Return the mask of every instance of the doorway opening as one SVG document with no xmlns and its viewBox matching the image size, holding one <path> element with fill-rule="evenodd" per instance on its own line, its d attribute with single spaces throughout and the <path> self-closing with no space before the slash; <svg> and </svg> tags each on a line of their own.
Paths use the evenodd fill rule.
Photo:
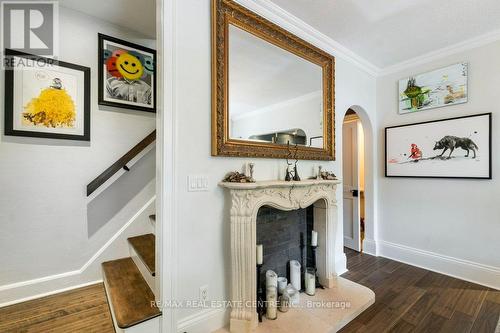
<svg viewBox="0 0 500 333">
<path fill-rule="evenodd" d="M 343 121 L 343 187 L 343 214 L 344 246 L 359 252 L 363 252 L 363 241 L 365 238 L 365 201 L 365 136 L 361 120 L 357 113 L 353 110 L 349 109 L 346 114 Z"/>
</svg>

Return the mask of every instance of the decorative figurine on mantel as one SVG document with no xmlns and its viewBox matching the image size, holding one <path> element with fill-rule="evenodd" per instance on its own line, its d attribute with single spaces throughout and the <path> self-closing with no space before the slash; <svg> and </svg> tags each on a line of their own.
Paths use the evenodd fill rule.
<svg viewBox="0 0 500 333">
<path fill-rule="evenodd" d="M 254 172 L 254 168 L 255 164 L 253 162 L 249 162 L 251 163 L 248 163 L 250 176 L 249 175 L 251 182 L 255 182 L 255 180 L 253 176 Z"/>
<path fill-rule="evenodd" d="M 320 169 L 320 173 L 319 171 L 320 178 L 318 179 L 329 180 L 337 180 L 337 178 L 335 174 L 331 172 L 327 171 L 321 171 L 321 166 Z"/>
<path fill-rule="evenodd" d="M 290 158 L 292 153 L 291 153 L 289 141 L 287 143 L 287 149 L 288 153 L 286 158 L 287 168 L 286 167 L 285 181 L 291 181 L 292 179 L 293 178 L 292 173 L 289 168 L 293 164 L 289 162 L 289 156 Z"/>
<path fill-rule="evenodd" d="M 227 173 L 223 181 L 224 182 L 243 183 L 253 183 L 256 181 L 251 177 L 245 175 L 245 174 L 235 171 Z"/>
<path fill-rule="evenodd" d="M 316 177 L 317 180 L 321 180 L 322 178 L 321 173 L 322 175 L 322 166 L 320 166 L 322 165 L 318 166 L 318 173 Z"/>
<path fill-rule="evenodd" d="M 288 152 L 286 159 L 287 166 L 286 170 L 285 181 L 289 181 L 293 180 L 295 181 L 299 181 L 301 180 L 299 175 L 297 166 L 298 160 L 297 155 L 298 157 L 298 145 L 296 144 L 295 143 L 293 159 L 295 159 L 295 161 L 293 171 L 290 171 L 289 167 L 293 164 L 289 162 L 289 158 L 293 155 L 292 154 L 290 147 L 290 143 L 288 140 L 287 144 L 287 148 Z"/>
<path fill-rule="evenodd" d="M 301 180 L 298 174 L 298 171 L 297 166 L 298 160 L 297 155 L 298 157 L 298 146 L 299 145 L 295 144 L 295 151 L 294 156 L 295 160 L 294 171 L 294 176 L 293 180 L 295 181 L 299 181 Z"/>
</svg>

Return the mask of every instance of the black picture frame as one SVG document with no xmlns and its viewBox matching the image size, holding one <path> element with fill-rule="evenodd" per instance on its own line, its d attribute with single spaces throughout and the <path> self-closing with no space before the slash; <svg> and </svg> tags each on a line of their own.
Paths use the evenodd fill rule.
<svg viewBox="0 0 500 333">
<path fill-rule="evenodd" d="M 82 66 L 49 58 L 45 58 L 40 56 L 22 52 L 16 50 L 6 49 L 5 52 L 6 63 L 14 57 L 19 57 L 46 64 L 54 65 L 71 69 L 77 71 L 82 71 L 84 76 L 83 99 L 84 104 L 83 107 L 83 134 L 81 135 L 54 133 L 20 130 L 14 129 L 14 89 L 15 85 L 14 78 L 14 68 L 10 66 L 5 65 L 5 114 L 4 135 L 9 136 L 30 137 L 56 139 L 86 141 L 90 141 L 91 123 L 90 95 L 91 89 L 90 77 L 91 71 L 89 67 Z"/>
<path fill-rule="evenodd" d="M 385 177 L 390 178 L 417 178 L 452 179 L 475 179 L 492 180 L 492 113 L 482 113 L 480 114 L 476 114 L 464 116 L 442 119 L 408 124 L 386 127 L 384 132 L 385 144 L 385 155 L 384 153 L 385 161 Z M 467 176 L 433 176 L 399 175 L 388 175 L 388 131 L 395 128 L 399 128 L 418 125 L 423 125 L 432 123 L 443 122 L 462 119 L 477 117 L 483 117 L 488 115 L 488 147 L 487 152 L 489 156 L 488 161 L 488 175 L 483 177 Z"/>
<path fill-rule="evenodd" d="M 156 50 L 137 44 L 100 33 L 98 33 L 98 104 L 105 106 L 124 109 L 128 109 L 147 112 L 156 113 L 157 103 L 157 59 Z M 153 85 L 152 93 L 153 101 L 151 108 L 142 106 L 106 100 L 104 96 L 104 52 L 104 45 L 106 41 L 122 45 L 127 48 L 149 53 L 153 55 L 153 70 L 154 74 L 152 79 Z"/>
</svg>

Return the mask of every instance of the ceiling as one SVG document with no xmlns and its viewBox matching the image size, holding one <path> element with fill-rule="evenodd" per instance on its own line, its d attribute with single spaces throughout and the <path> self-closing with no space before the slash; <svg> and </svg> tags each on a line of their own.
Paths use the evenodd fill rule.
<svg viewBox="0 0 500 333">
<path fill-rule="evenodd" d="M 332 0 L 271 0 L 277 5 L 310 25 L 379 68 L 384 68 L 439 49 L 500 29 L 500 0 Z"/>
<path fill-rule="evenodd" d="M 73 9 L 122 27 L 141 33 L 144 37 L 156 39 L 156 16 L 155 12 L 156 0 L 59 0 L 61 6 Z"/>
<path fill-rule="evenodd" d="M 271 1 L 355 53 L 377 67 L 382 69 L 427 53 L 474 38 L 493 31 L 500 30 L 500 0 L 315 0 L 271 0 Z M 155 38 L 155 0 L 60 0 L 60 4 L 117 25 L 125 27 L 143 34 L 146 38 Z"/>
</svg>

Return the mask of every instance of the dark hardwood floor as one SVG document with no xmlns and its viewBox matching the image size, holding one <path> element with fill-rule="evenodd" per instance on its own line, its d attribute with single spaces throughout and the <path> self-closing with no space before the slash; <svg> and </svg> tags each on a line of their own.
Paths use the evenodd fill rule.
<svg viewBox="0 0 500 333">
<path fill-rule="evenodd" d="M 500 291 L 496 290 L 384 258 L 363 254 L 347 249 L 345 249 L 349 271 L 342 276 L 348 279 L 366 286 L 374 291 L 376 295 L 376 300 L 374 304 L 353 321 L 343 328 L 340 332 L 372 332 L 376 333 L 389 332 L 401 333 L 406 332 L 426 332 L 435 333 L 439 332 L 460 333 L 464 332 L 479 333 L 499 333 L 500 305 Z"/>
<path fill-rule="evenodd" d="M 364 285 L 375 291 L 377 302 L 344 328 L 340 332 L 371 332 L 375 333 L 392 332 L 400 333 L 411 332 L 425 332 L 436 333 L 440 332 L 459 333 L 465 332 L 482 333 L 500 333 L 500 327 L 497 327 L 500 315 L 500 291 L 492 289 L 387 259 L 359 253 L 346 249 L 349 271 L 343 277 Z M 48 332 L 86 332 L 105 333 L 114 331 L 103 285 L 99 284 L 40 299 L 14 305 L 0 309 L 0 332 L 16 333 L 23 332 L 43 333 Z"/>
</svg>

